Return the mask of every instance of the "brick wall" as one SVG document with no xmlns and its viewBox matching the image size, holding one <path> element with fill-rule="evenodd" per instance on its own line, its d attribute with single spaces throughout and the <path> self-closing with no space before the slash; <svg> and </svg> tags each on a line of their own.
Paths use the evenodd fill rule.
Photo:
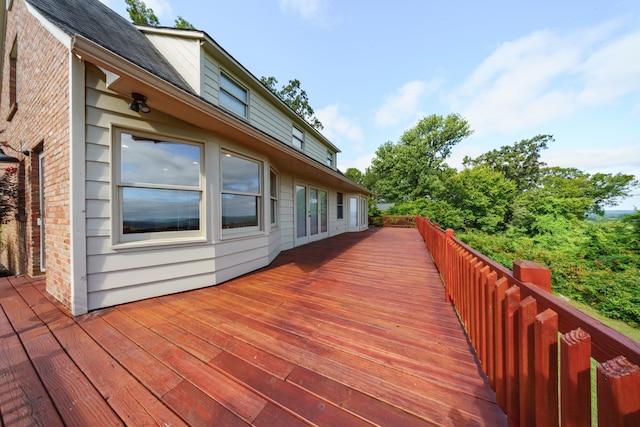
<svg viewBox="0 0 640 427">
<path fill-rule="evenodd" d="M 27 148 L 33 151 L 30 158 L 5 149 L 6 153 L 21 158 L 20 169 L 23 189 L 19 219 L 3 227 L 1 236 L 3 243 L 0 249 L 0 261 L 17 274 L 40 275 L 40 246 L 38 168 L 38 153 L 44 153 L 45 244 L 47 290 L 68 307 L 70 300 L 70 197 L 69 156 L 69 50 L 54 37 L 27 11 L 24 0 L 14 0 L 12 7 L 7 13 L 7 21 L 2 80 L 2 94 L 0 105 L 0 129 L 7 129 L 0 139 L 6 140 L 12 147 L 19 149 Z M 10 91 L 10 53 L 17 39 L 16 97 L 17 109 L 11 118 Z"/>
</svg>

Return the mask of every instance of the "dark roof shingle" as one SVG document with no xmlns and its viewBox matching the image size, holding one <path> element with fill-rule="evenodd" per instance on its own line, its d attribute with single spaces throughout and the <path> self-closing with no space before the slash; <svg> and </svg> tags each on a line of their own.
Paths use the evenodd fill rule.
<svg viewBox="0 0 640 427">
<path fill-rule="evenodd" d="M 79 35 L 94 42 L 115 54 L 129 61 L 173 85 L 193 94 L 193 91 L 181 76 L 134 25 L 97 0 L 25 0 L 35 8 L 46 18 L 68 35 Z"/>
</svg>

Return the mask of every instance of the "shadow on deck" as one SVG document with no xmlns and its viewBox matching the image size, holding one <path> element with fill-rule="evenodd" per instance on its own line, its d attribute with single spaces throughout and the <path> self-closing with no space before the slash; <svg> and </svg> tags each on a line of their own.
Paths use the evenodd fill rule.
<svg viewBox="0 0 640 427">
<path fill-rule="evenodd" d="M 72 318 L 44 292 L 44 281 L 12 277 L 0 279 L 0 412 L 4 426 L 24 424 L 61 425 L 225 425 L 290 426 L 310 424 L 344 426 L 361 425 L 410 426 L 417 425 L 482 426 L 506 425 L 506 418 L 498 406 L 451 305 L 446 303 L 440 277 L 417 230 L 384 228 L 356 234 L 345 234 L 284 252 L 270 266 L 218 286 L 123 305 Z"/>
</svg>

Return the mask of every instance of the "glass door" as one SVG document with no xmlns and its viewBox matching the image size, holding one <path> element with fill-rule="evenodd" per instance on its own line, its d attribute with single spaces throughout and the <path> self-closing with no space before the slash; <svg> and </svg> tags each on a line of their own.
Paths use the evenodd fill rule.
<svg viewBox="0 0 640 427">
<path fill-rule="evenodd" d="M 296 234 L 295 245 L 298 246 L 316 240 L 327 237 L 328 235 L 328 195 L 327 191 L 306 185 L 296 184 L 296 189 L 295 224 Z"/>
</svg>

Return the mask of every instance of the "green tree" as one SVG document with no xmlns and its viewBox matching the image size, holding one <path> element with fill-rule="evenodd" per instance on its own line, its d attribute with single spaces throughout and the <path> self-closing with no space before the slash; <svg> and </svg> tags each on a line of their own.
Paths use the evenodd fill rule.
<svg viewBox="0 0 640 427">
<path fill-rule="evenodd" d="M 463 161 L 464 166 L 473 166 L 486 165 L 497 171 L 501 172 L 505 178 L 509 179 L 516 183 L 518 191 L 525 191 L 536 186 L 541 176 L 541 171 L 547 165 L 540 161 L 540 154 L 541 150 L 546 149 L 548 144 L 554 141 L 552 135 L 538 135 L 530 139 L 526 139 L 509 146 L 504 146 L 498 149 L 491 150 L 474 159 L 466 156 Z"/>
<path fill-rule="evenodd" d="M 196 29 L 192 24 L 185 20 L 182 16 L 178 15 L 174 22 L 174 28 L 183 29 Z"/>
<path fill-rule="evenodd" d="M 510 208 L 517 194 L 516 184 L 512 180 L 506 179 L 502 173 L 487 166 L 479 166 L 472 168 L 467 168 L 453 176 L 446 182 L 450 193 L 449 203 L 462 212 L 465 220 L 465 226 L 491 233 L 503 231 L 506 227 L 507 219 Z"/>
<path fill-rule="evenodd" d="M 401 137 L 398 143 L 386 142 L 377 149 L 376 155 L 368 172 L 376 179 L 373 189 L 383 201 L 396 202 L 404 200 L 413 200 L 424 197 L 435 199 L 445 190 L 442 181 L 443 174 L 450 173 L 449 167 L 445 162 L 454 146 L 472 133 L 467 121 L 456 114 L 450 114 L 445 117 L 433 114 L 424 118 L 413 128 L 405 132 Z"/>
<path fill-rule="evenodd" d="M 362 185 L 364 185 L 364 174 L 358 169 L 354 167 L 350 167 L 345 171 L 344 175 L 356 183 Z"/>
<path fill-rule="evenodd" d="M 279 89 L 275 86 L 278 84 L 278 80 L 274 76 L 266 77 L 262 76 L 260 80 L 267 88 L 277 96 L 316 129 L 321 130 L 323 129 L 323 125 L 314 115 L 314 111 L 309 103 L 306 91 L 301 88 L 301 84 L 298 79 L 290 80 L 288 84 Z"/>
<path fill-rule="evenodd" d="M 129 14 L 131 19 L 133 23 L 138 25 L 157 26 L 160 24 L 158 19 L 153 10 L 145 5 L 144 1 L 140 0 L 125 0 L 127 7 L 126 9 Z"/>
</svg>

